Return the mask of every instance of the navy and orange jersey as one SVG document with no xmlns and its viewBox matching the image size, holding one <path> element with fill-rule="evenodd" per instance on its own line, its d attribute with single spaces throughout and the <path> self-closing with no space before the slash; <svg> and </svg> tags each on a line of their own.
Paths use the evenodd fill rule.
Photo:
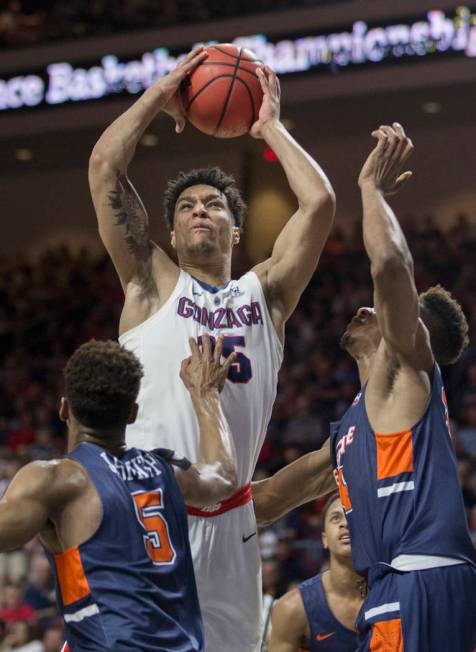
<svg viewBox="0 0 476 652">
<path fill-rule="evenodd" d="M 340 422 L 331 424 L 331 451 L 341 499 L 350 529 L 354 569 L 364 573 L 378 563 L 390 564 L 401 555 L 444 557 L 476 564 L 476 552 L 470 538 L 457 470 L 456 459 L 449 426 L 448 410 L 440 370 L 435 363 L 433 371 L 432 388 L 427 407 L 421 419 L 410 429 L 392 434 L 375 433 L 369 422 L 365 406 L 365 385 Z"/>
<path fill-rule="evenodd" d="M 203 630 L 188 538 L 187 520 L 183 498 L 169 462 L 156 451 L 147 452 L 131 448 L 119 459 L 94 444 L 83 443 L 67 456 L 84 466 L 102 501 L 103 514 L 101 523 L 95 534 L 85 542 L 56 555 L 49 555 L 55 577 L 59 606 L 65 622 L 67 640 L 72 652 L 97 652 L 107 650 L 118 652 L 157 652 L 162 651 L 187 652 L 203 650 Z"/>
<path fill-rule="evenodd" d="M 310 629 L 310 652 L 354 652 L 358 645 L 357 633 L 349 630 L 336 619 L 329 607 L 320 575 L 316 575 L 300 584 L 299 588 Z"/>
</svg>

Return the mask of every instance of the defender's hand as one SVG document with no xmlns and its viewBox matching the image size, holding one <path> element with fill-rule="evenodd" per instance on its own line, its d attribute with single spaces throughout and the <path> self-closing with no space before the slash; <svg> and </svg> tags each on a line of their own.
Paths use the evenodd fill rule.
<svg viewBox="0 0 476 652">
<path fill-rule="evenodd" d="M 197 46 L 177 65 L 175 69 L 160 80 L 157 84 L 157 89 L 159 89 L 164 101 L 161 110 L 171 116 L 175 121 L 176 125 L 175 129 L 177 133 L 181 133 L 185 125 L 185 114 L 180 94 L 180 86 L 187 76 L 203 61 L 207 58 L 208 54 L 203 46 Z"/>
<path fill-rule="evenodd" d="M 258 120 L 252 126 L 250 130 L 251 136 L 255 138 L 263 138 L 263 129 L 267 124 L 279 122 L 280 114 L 280 99 L 281 93 L 279 79 L 272 69 L 268 66 L 259 66 L 256 70 L 264 95 L 259 113 Z"/>
<path fill-rule="evenodd" d="M 386 197 L 397 193 L 412 175 L 411 171 L 401 172 L 403 166 L 413 150 L 413 143 L 406 135 L 400 123 L 393 123 L 392 127 L 388 126 L 383 126 L 371 133 L 373 137 L 377 139 L 378 143 L 367 159 L 359 175 L 358 183 L 361 188 L 370 185 L 381 191 Z"/>
<path fill-rule="evenodd" d="M 219 336 L 213 350 L 211 340 L 207 334 L 202 335 L 202 351 L 195 340 L 190 337 L 189 342 L 192 354 L 191 356 L 182 361 L 180 375 L 182 380 L 192 396 L 202 395 L 211 390 L 222 391 L 231 365 L 236 361 L 236 353 L 229 354 L 222 366 L 220 361 L 223 350 L 223 336 Z"/>
</svg>

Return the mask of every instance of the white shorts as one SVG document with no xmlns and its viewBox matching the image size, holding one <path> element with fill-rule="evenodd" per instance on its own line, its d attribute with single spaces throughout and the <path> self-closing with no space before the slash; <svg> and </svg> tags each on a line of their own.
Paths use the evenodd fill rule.
<svg viewBox="0 0 476 652">
<path fill-rule="evenodd" d="M 256 523 L 252 501 L 215 517 L 203 517 L 189 516 L 189 535 L 201 610 L 205 628 L 205 652 L 256 652 L 260 649 L 262 626 L 262 604 L 261 567 Z"/>
</svg>

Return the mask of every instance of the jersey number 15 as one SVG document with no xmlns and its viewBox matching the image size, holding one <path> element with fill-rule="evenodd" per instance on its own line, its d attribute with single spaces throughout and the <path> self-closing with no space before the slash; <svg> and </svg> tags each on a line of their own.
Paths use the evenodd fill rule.
<svg viewBox="0 0 476 652">
<path fill-rule="evenodd" d="M 246 344 L 244 336 L 224 336 L 223 345 L 223 355 L 226 359 L 231 353 L 236 352 L 237 356 L 235 361 L 228 372 L 228 380 L 234 383 L 248 383 L 252 377 L 252 369 L 251 360 L 242 352 L 237 350 L 237 347 L 244 348 Z M 217 338 L 210 336 L 212 343 L 212 347 L 215 343 Z M 198 344 L 202 345 L 202 337 L 198 336 Z"/>
</svg>

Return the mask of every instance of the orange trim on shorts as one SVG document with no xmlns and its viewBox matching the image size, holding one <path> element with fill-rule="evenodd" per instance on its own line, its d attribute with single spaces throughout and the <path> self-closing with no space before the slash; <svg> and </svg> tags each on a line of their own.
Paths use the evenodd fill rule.
<svg viewBox="0 0 476 652">
<path fill-rule="evenodd" d="M 409 472 L 413 472 L 413 457 L 412 434 L 411 429 L 397 433 L 387 434 L 376 433 L 377 461 L 377 479 L 379 480 L 395 476 L 401 473 Z"/>
<path fill-rule="evenodd" d="M 67 606 L 89 595 L 91 591 L 86 577 L 84 571 L 79 551 L 77 545 L 62 553 L 54 555 L 57 577 L 60 589 L 63 606 Z"/>
<path fill-rule="evenodd" d="M 403 652 L 403 638 L 401 622 L 400 618 L 390 620 L 377 622 L 372 625 L 372 634 L 370 642 L 370 648 L 371 652 Z"/>
</svg>

